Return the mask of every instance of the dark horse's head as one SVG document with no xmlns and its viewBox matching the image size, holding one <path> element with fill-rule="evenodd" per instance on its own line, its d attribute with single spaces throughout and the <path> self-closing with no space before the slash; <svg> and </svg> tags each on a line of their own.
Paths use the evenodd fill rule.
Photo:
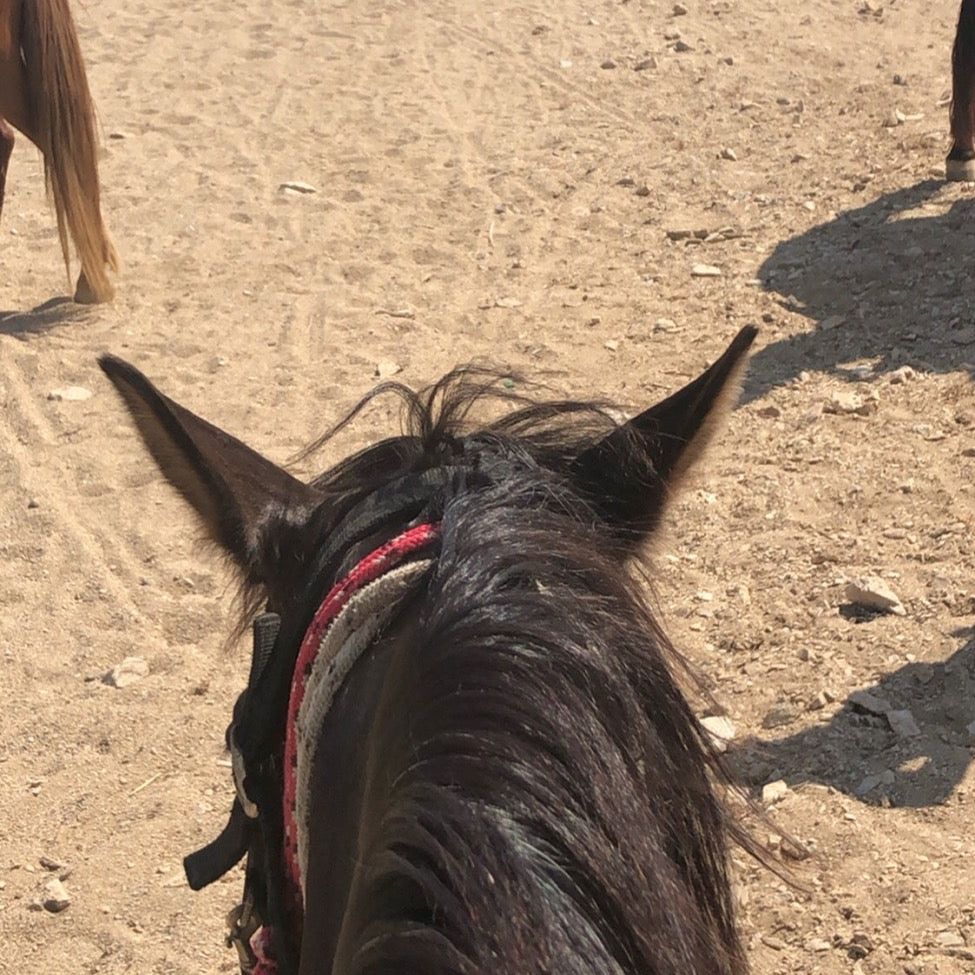
<svg viewBox="0 0 975 975">
<path fill-rule="evenodd" d="M 249 593 L 280 617 L 280 630 L 256 687 L 253 672 L 241 742 L 247 793 L 259 810 L 258 886 L 265 924 L 274 926 L 279 970 L 310 973 L 629 973 L 731 975 L 747 968 L 736 930 L 728 867 L 728 838 L 744 839 L 712 783 L 721 767 L 673 673 L 679 661 L 647 608 L 644 580 L 632 570 L 675 485 L 701 451 L 732 397 L 755 331 L 746 328 L 712 367 L 684 389 L 624 424 L 593 404 L 527 401 L 484 372 L 459 369 L 419 395 L 393 386 L 406 403 L 406 433 L 377 442 L 307 485 L 163 395 L 138 371 L 114 357 L 101 360 L 163 474 L 194 508 L 209 535 L 236 563 Z M 410 588 L 367 611 L 344 600 L 367 596 L 393 551 Z M 311 723 L 300 709 L 320 646 L 330 689 L 306 692 L 322 705 Z M 284 796 L 297 774 L 300 890 L 291 883 L 298 849 Z M 288 749 L 305 736 L 304 767 Z M 492 419 L 471 420 L 493 404 Z"/>
</svg>

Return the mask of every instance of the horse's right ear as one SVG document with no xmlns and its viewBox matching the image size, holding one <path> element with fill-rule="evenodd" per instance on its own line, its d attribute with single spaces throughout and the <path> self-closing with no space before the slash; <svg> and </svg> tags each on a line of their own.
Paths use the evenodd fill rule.
<svg viewBox="0 0 975 975">
<path fill-rule="evenodd" d="M 166 479 L 196 511 L 209 537 L 229 554 L 250 582 L 270 585 L 282 567 L 279 563 L 284 557 L 292 560 L 301 553 L 282 551 L 282 532 L 296 539 L 316 508 L 317 496 L 312 489 L 236 439 L 166 397 L 137 369 L 115 356 L 102 355 L 98 363 L 118 390 L 145 444 Z"/>
<path fill-rule="evenodd" d="M 654 530 L 677 483 L 700 455 L 725 412 L 733 405 L 749 349 L 757 334 L 757 329 L 749 326 L 741 330 L 718 360 L 696 379 L 679 391 L 619 427 L 576 458 L 571 473 L 576 486 L 613 534 L 627 542 L 638 544 Z"/>
</svg>

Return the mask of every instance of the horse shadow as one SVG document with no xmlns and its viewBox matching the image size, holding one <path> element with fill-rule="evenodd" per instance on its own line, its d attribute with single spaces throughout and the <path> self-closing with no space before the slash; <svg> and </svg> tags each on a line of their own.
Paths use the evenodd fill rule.
<svg viewBox="0 0 975 975">
<path fill-rule="evenodd" d="M 966 629 L 953 634 L 966 642 L 945 661 L 908 663 L 871 686 L 851 694 L 830 720 L 789 735 L 768 739 L 753 737 L 731 747 L 728 755 L 731 772 L 742 785 L 759 786 L 766 782 L 781 779 L 794 788 L 810 782 L 828 785 L 867 804 L 916 808 L 943 804 L 963 778 L 975 755 L 968 726 L 975 721 L 975 629 Z M 884 703 L 892 710 L 910 710 L 920 734 L 896 735 L 884 713 L 873 713 Z M 862 697 L 865 690 L 872 698 Z"/>
<path fill-rule="evenodd" d="M 843 379 L 852 376 L 841 365 L 863 359 L 872 359 L 876 374 L 909 365 L 931 372 L 975 371 L 975 296 L 969 286 L 969 269 L 975 256 L 975 198 L 957 198 L 957 185 L 931 179 L 883 195 L 863 207 L 848 211 L 779 244 L 762 265 L 757 276 L 766 291 L 777 296 L 782 307 L 805 315 L 815 323 L 811 331 L 775 340 L 752 356 L 742 402 L 748 402 L 793 379 L 805 370 L 831 372 Z M 774 324 L 776 316 L 768 312 L 765 321 Z"/>
<path fill-rule="evenodd" d="M 75 303 L 70 297 L 60 296 L 48 300 L 29 311 L 0 311 L 0 335 L 8 335 L 19 337 L 44 333 L 60 325 L 68 324 L 86 316 L 85 307 Z"/>
</svg>

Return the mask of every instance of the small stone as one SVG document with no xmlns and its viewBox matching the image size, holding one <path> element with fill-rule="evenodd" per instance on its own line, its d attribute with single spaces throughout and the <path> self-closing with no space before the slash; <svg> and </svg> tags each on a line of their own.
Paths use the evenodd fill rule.
<svg viewBox="0 0 975 975">
<path fill-rule="evenodd" d="M 836 314 L 825 317 L 821 322 L 820 325 L 821 330 L 828 331 L 834 329 L 844 324 L 846 320 L 844 316 Z"/>
<path fill-rule="evenodd" d="M 27 503 L 27 509 L 36 509 L 40 507 L 39 503 L 36 499 L 30 498 Z"/>
<path fill-rule="evenodd" d="M 762 725 L 764 729 L 769 730 L 790 724 L 796 719 L 796 713 L 792 708 L 786 705 L 777 705 L 770 709 L 763 718 Z"/>
<path fill-rule="evenodd" d="M 494 302 L 495 307 L 508 309 L 520 307 L 522 304 L 521 300 L 515 297 L 508 296 L 506 297 L 497 298 Z"/>
<path fill-rule="evenodd" d="M 284 182 L 279 185 L 279 192 L 303 195 L 313 194 L 317 192 L 317 188 L 307 182 L 297 181 L 288 181 Z"/>
<path fill-rule="evenodd" d="M 80 386 L 69 386 L 51 390 L 47 395 L 48 400 L 56 401 L 77 402 L 85 401 L 91 398 L 93 394 L 90 390 Z"/>
<path fill-rule="evenodd" d="M 41 901 L 43 908 L 52 913 L 59 913 L 65 910 L 71 903 L 71 897 L 63 883 L 58 878 L 52 878 L 44 885 Z"/>
<path fill-rule="evenodd" d="M 375 375 L 382 380 L 387 379 L 395 375 L 401 371 L 401 366 L 395 362 L 387 360 L 378 362 L 375 369 Z"/>
<path fill-rule="evenodd" d="M 831 942 L 821 938 L 810 938 L 805 944 L 805 950 L 814 953 L 822 953 L 831 949 Z"/>
<path fill-rule="evenodd" d="M 717 266 L 699 263 L 693 265 L 691 272 L 692 276 L 697 277 L 720 277 L 723 271 Z"/>
<path fill-rule="evenodd" d="M 875 947 L 868 935 L 862 932 L 858 932 L 853 935 L 847 947 L 847 953 L 853 960 L 865 958 Z"/>
<path fill-rule="evenodd" d="M 907 121 L 907 117 L 903 112 L 898 109 L 894 109 L 889 114 L 885 116 L 883 123 L 883 127 L 888 128 L 895 128 L 902 125 Z"/>
<path fill-rule="evenodd" d="M 708 733 L 715 749 L 719 752 L 726 752 L 728 745 L 736 736 L 736 728 L 732 721 L 725 716 L 716 715 L 703 718 L 700 723 Z"/>
<path fill-rule="evenodd" d="M 665 318 L 655 320 L 653 328 L 654 332 L 676 332 L 678 328 L 677 324 L 672 320 Z"/>
<path fill-rule="evenodd" d="M 829 699 L 827 695 L 824 691 L 820 691 L 807 703 L 807 710 L 814 711 L 824 709 L 829 702 Z"/>
<path fill-rule="evenodd" d="M 673 16 L 685 16 L 688 12 L 687 8 L 681 3 L 676 3 L 673 5 L 672 12 Z"/>
<path fill-rule="evenodd" d="M 601 63 L 600 67 L 605 70 L 610 70 L 614 69 L 618 66 L 615 61 L 611 59 L 606 59 Z"/>
<path fill-rule="evenodd" d="M 855 393 L 847 391 L 836 391 L 831 394 L 830 398 L 825 405 L 825 411 L 834 414 L 850 414 L 857 413 L 862 408 L 863 402 L 860 396 Z"/>
<path fill-rule="evenodd" d="M 876 412 L 878 405 L 877 399 L 872 397 L 865 399 L 855 392 L 844 390 L 835 390 L 824 404 L 824 412 L 836 415 L 855 415 L 866 416 Z"/>
<path fill-rule="evenodd" d="M 573 62 L 569 59 L 561 59 L 559 63 L 562 69 L 568 69 L 572 67 Z"/>
<path fill-rule="evenodd" d="M 968 735 L 971 739 L 975 740 L 975 721 L 973 721 L 966 726 L 966 731 Z"/>
<path fill-rule="evenodd" d="M 654 70 L 658 67 L 656 58 L 651 56 L 640 60 L 634 66 L 634 70 L 639 72 L 649 70 Z"/>
<path fill-rule="evenodd" d="M 612 352 L 616 352 L 619 347 L 619 342 L 613 339 L 609 339 L 604 342 L 604 347 L 608 350 Z"/>
<path fill-rule="evenodd" d="M 945 439 L 946 435 L 943 431 L 930 425 L 925 423 L 916 424 L 912 427 L 913 431 L 925 440 L 929 442 L 938 442 Z"/>
<path fill-rule="evenodd" d="M 693 51 L 693 47 L 682 39 L 678 39 L 674 45 L 674 51 L 678 53 L 685 53 Z"/>
<path fill-rule="evenodd" d="M 135 683 L 139 680 L 149 675 L 149 665 L 145 659 L 137 656 L 131 656 L 123 659 L 121 663 L 110 670 L 102 678 L 103 683 L 116 688 L 122 689 Z"/>
<path fill-rule="evenodd" d="M 62 869 L 64 865 L 59 861 L 46 856 L 41 856 L 38 861 L 42 867 L 50 871 L 57 871 Z"/>
<path fill-rule="evenodd" d="M 855 794 L 860 797 L 867 795 L 881 784 L 881 775 L 873 773 L 866 776 L 854 790 Z"/>
<path fill-rule="evenodd" d="M 801 425 L 810 425 L 818 421 L 822 416 L 824 412 L 824 405 L 821 401 L 813 404 L 800 418 Z"/>
<path fill-rule="evenodd" d="M 725 160 L 732 161 L 737 161 L 737 155 L 733 149 L 729 147 L 724 147 L 720 153 L 720 157 Z"/>
<path fill-rule="evenodd" d="M 886 716 L 888 723 L 893 731 L 900 737 L 908 738 L 921 736 L 921 732 L 910 710 L 904 709 L 902 710 L 891 710 L 887 712 Z"/>
<path fill-rule="evenodd" d="M 651 195 L 651 191 L 648 185 L 643 184 L 635 190 L 635 195 L 642 198 L 648 197 Z"/>
<path fill-rule="evenodd" d="M 880 612 L 902 616 L 906 616 L 906 610 L 897 596 L 883 580 L 877 577 L 870 576 L 848 582 L 845 588 L 845 597 L 853 604 Z"/>
<path fill-rule="evenodd" d="M 960 933 L 954 930 L 945 930 L 937 934 L 935 939 L 938 944 L 943 947 L 965 947 L 965 942 Z"/>
<path fill-rule="evenodd" d="M 848 702 L 855 710 L 879 716 L 885 715 L 891 708 L 890 703 L 885 699 L 864 690 L 858 690 L 851 693 L 848 698 Z"/>
<path fill-rule="evenodd" d="M 790 791 L 789 787 L 784 780 L 777 780 L 765 785 L 762 790 L 762 802 L 766 805 L 771 805 L 780 801 L 786 797 Z"/>
<path fill-rule="evenodd" d="M 907 86 L 908 83 L 905 77 L 899 74 L 895 73 L 893 76 L 892 81 L 893 84 L 899 86 Z"/>
<path fill-rule="evenodd" d="M 905 365 L 891 372 L 889 378 L 889 382 L 893 385 L 900 385 L 905 384 L 915 379 L 917 375 L 916 371 L 912 367 Z"/>
<path fill-rule="evenodd" d="M 759 416 L 764 418 L 773 419 L 781 417 L 782 413 L 781 409 L 773 404 L 770 404 L 761 408 L 757 411 Z"/>
</svg>

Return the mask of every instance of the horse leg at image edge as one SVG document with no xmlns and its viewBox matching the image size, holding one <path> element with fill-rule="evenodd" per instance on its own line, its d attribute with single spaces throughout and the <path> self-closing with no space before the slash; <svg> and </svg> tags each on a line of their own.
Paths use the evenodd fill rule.
<svg viewBox="0 0 975 975">
<path fill-rule="evenodd" d="M 950 115 L 952 146 L 946 161 L 946 178 L 950 181 L 975 181 L 975 0 L 963 0 L 960 10 L 957 31 L 952 53 L 952 95 Z"/>
<path fill-rule="evenodd" d="M 8 165 L 15 143 L 15 134 L 13 128 L 0 116 L 0 218 L 2 215 L 5 192 L 5 187 Z"/>
</svg>

